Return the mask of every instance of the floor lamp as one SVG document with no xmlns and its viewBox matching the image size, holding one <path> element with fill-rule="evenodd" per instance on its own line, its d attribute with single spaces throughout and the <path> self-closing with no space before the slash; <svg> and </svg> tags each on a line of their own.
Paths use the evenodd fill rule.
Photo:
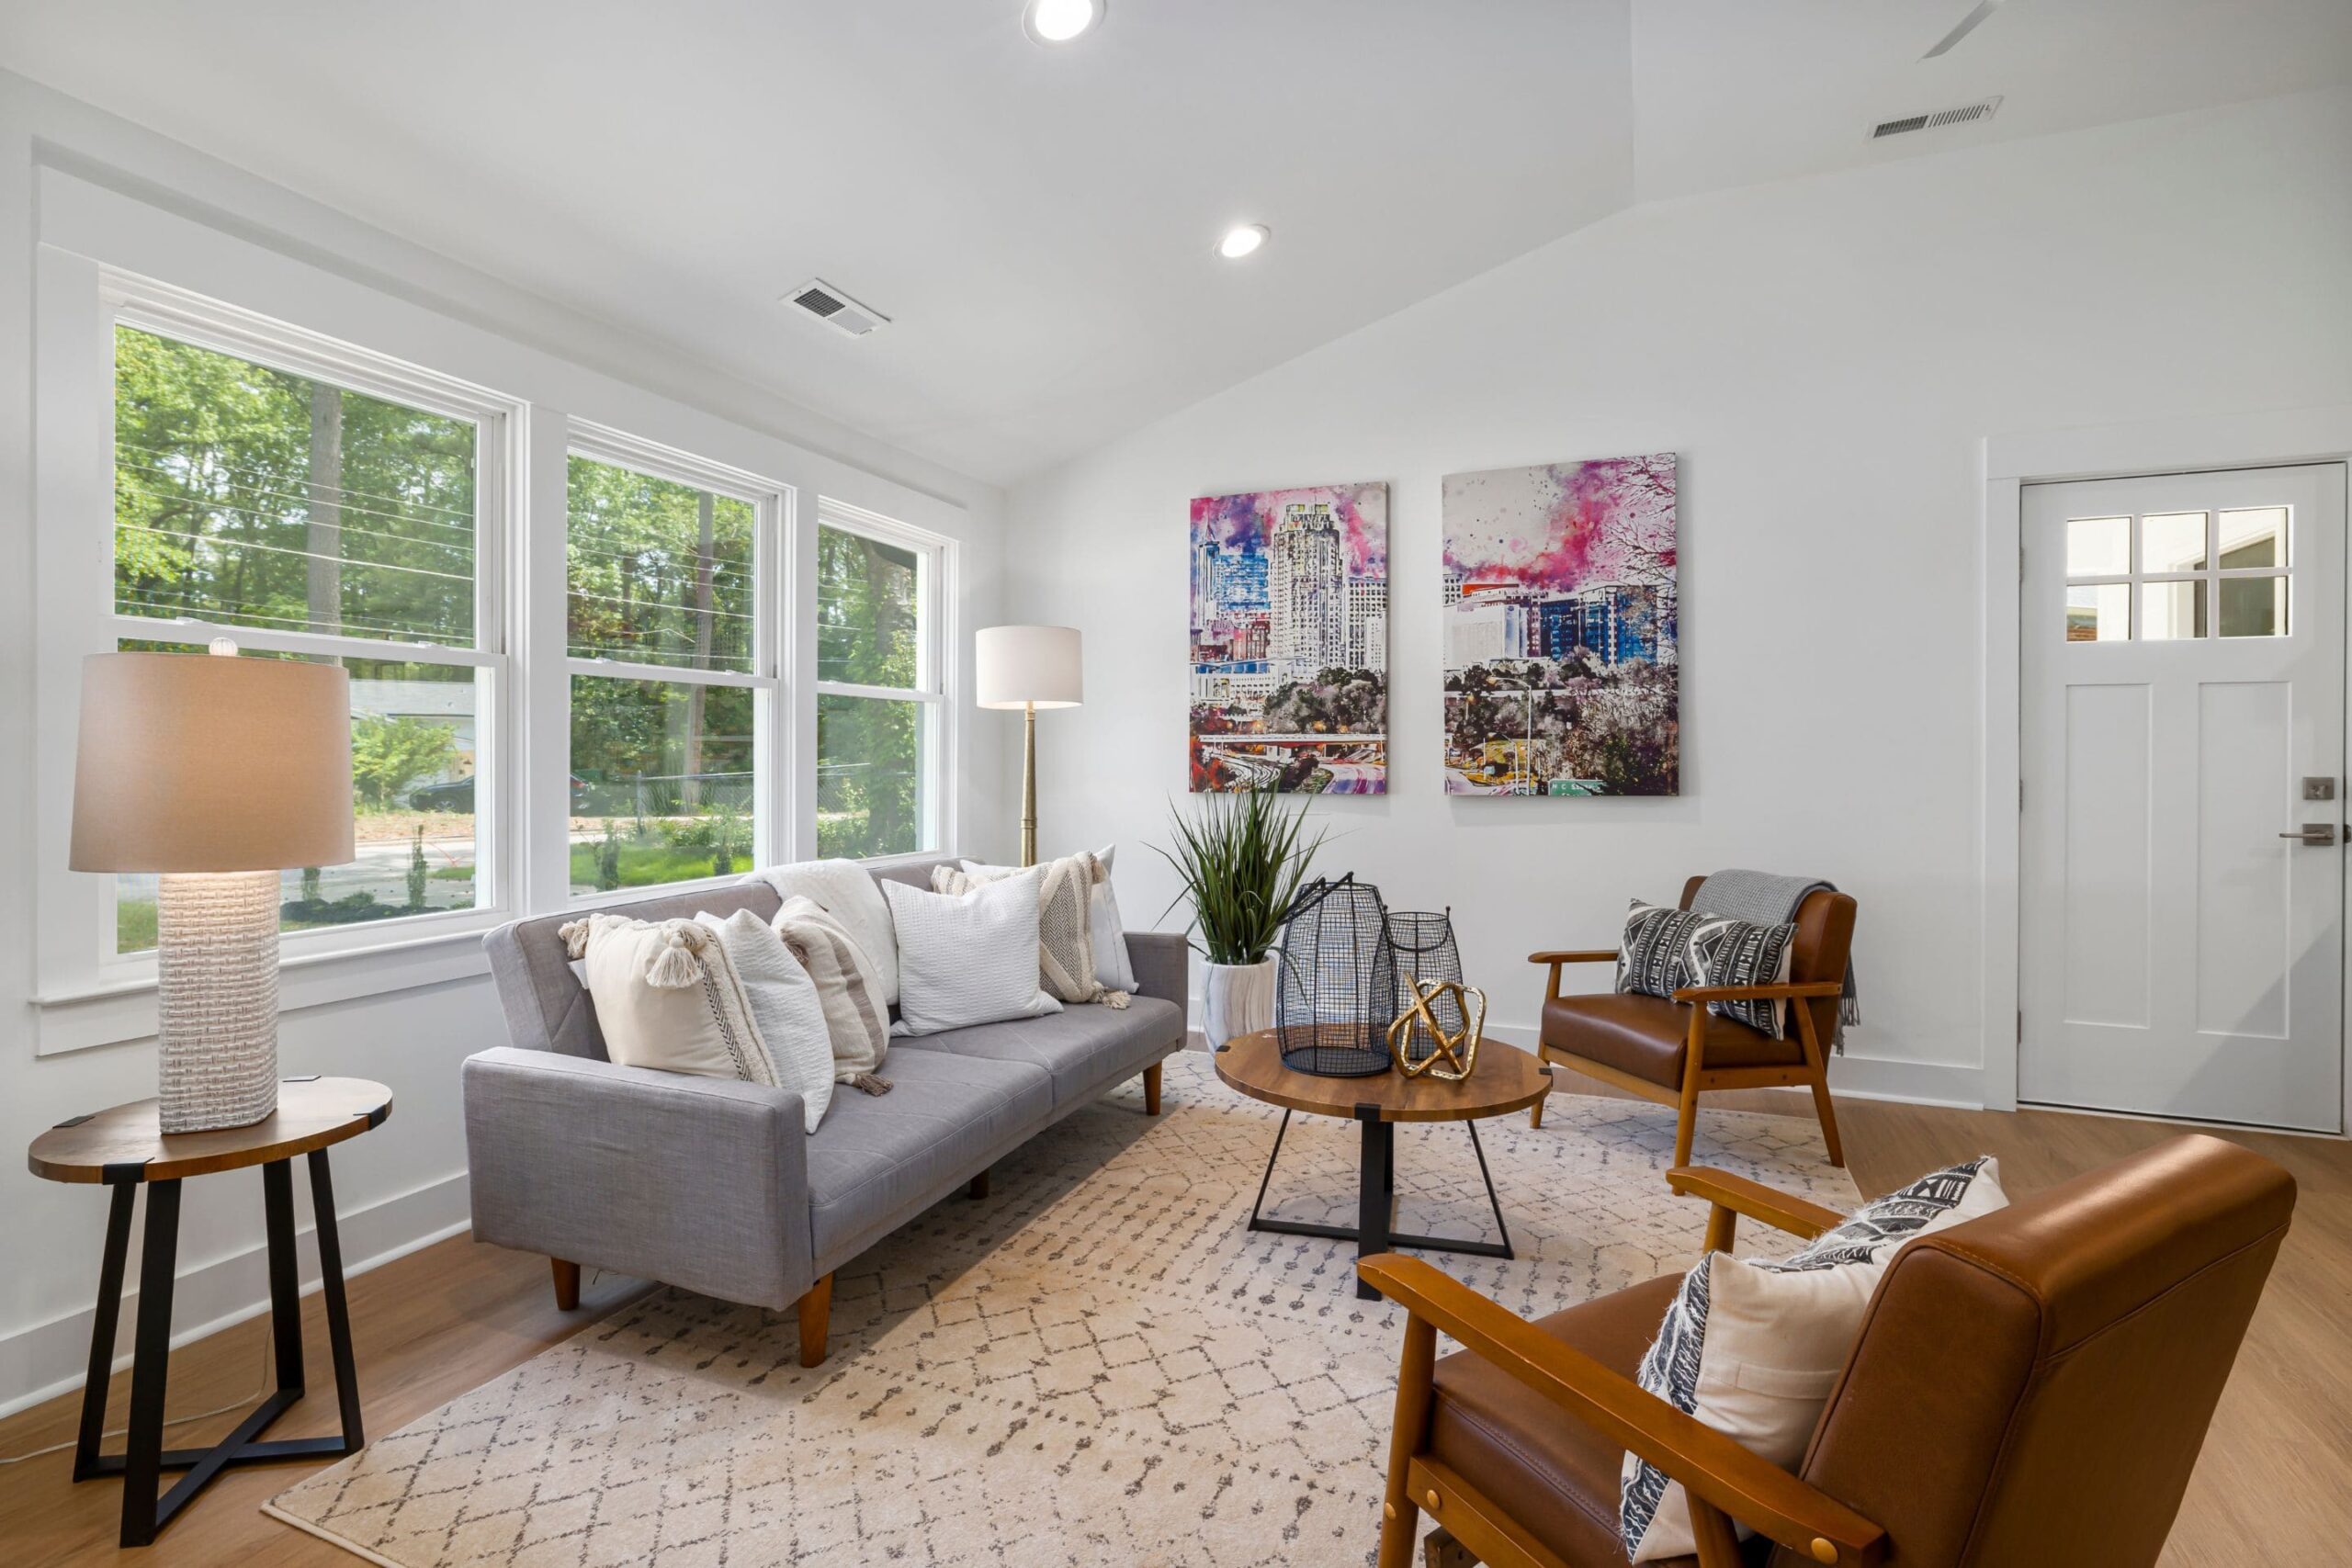
<svg viewBox="0 0 2352 1568">
<path fill-rule="evenodd" d="M 280 870 L 341 864 L 355 858 L 347 674 L 340 666 L 235 655 L 235 644 L 221 638 L 208 655 L 107 653 L 85 661 L 69 864 L 74 871 L 159 873 L 157 919 L 160 1131 L 176 1134 L 246 1126 L 276 1111 Z"/>
<path fill-rule="evenodd" d="M 976 698 L 978 706 L 989 709 L 1022 709 L 1024 714 L 1023 762 L 1021 828 L 1021 865 L 1036 863 L 1035 716 L 1038 709 L 1079 706 L 1082 702 L 1081 635 L 1076 628 L 1046 626 L 1004 626 L 978 630 L 976 641 Z"/>
</svg>

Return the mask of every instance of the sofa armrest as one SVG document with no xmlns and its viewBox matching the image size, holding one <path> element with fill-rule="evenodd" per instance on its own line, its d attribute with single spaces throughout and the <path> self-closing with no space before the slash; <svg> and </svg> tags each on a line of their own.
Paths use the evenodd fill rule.
<svg viewBox="0 0 2352 1568">
<path fill-rule="evenodd" d="M 1135 994 L 1158 998 L 1172 1003 L 1182 1010 L 1189 1007 L 1189 942 L 1183 932 L 1132 931 L 1125 933 L 1131 964 L 1136 979 Z"/>
<path fill-rule="evenodd" d="M 468 1058 L 462 1075 L 474 1235 L 480 1240 L 673 1284 L 739 1303 L 780 1308 L 800 1297 L 813 1281 L 802 1096 L 793 1090 L 638 1068 L 550 1052 L 499 1047 Z"/>
</svg>

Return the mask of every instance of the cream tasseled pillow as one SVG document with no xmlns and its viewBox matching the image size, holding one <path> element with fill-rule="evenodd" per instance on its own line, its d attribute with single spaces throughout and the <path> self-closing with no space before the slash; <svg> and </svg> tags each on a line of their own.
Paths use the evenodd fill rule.
<svg viewBox="0 0 2352 1568">
<path fill-rule="evenodd" d="M 714 932 L 691 919 L 650 923 L 609 914 L 595 914 L 559 928 L 571 956 L 580 960 L 609 1059 L 619 1065 L 778 1086 L 776 1067 L 753 1019 L 741 979 Z"/>
</svg>

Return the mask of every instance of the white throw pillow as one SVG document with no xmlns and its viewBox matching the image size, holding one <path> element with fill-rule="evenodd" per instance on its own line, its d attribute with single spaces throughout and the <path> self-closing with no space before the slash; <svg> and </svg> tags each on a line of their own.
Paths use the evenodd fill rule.
<svg viewBox="0 0 2352 1568">
<path fill-rule="evenodd" d="M 559 928 L 570 954 L 581 961 L 608 1057 L 615 1064 L 777 1086 L 778 1074 L 751 1011 L 744 987 L 724 947 L 708 929 L 686 919 L 650 923 L 609 914 L 594 914 Z"/>
<path fill-rule="evenodd" d="M 1637 1375 L 1638 1385 L 1770 1462 L 1794 1470 L 1861 1326 L 1870 1300 L 1895 1251 L 1912 1236 L 1940 1230 L 2007 1206 L 1994 1158 L 1984 1157 L 1930 1174 L 1868 1205 L 1789 1258 L 1763 1261 L 1712 1253 L 1687 1275 Z M 1684 1489 L 1630 1452 L 1622 1469 L 1620 1535 L 1634 1563 L 1692 1553 L 1696 1548 Z"/>
<path fill-rule="evenodd" d="M 1082 852 L 1042 863 L 1032 870 L 1038 879 L 1040 985 L 1048 994 L 1066 1003 L 1098 1003 L 1124 1010 L 1131 1000 L 1125 991 L 1106 989 L 1100 980 L 1093 943 L 1092 891 L 1106 874 L 1092 855 Z M 932 870 L 932 891 L 950 895 L 962 895 L 985 883 L 1021 873 L 970 873 L 942 863 Z"/>
<path fill-rule="evenodd" d="M 800 961 L 814 986 L 824 1018 L 835 1082 L 848 1083 L 870 1093 L 884 1092 L 891 1086 L 875 1074 L 887 1054 L 889 1029 L 887 1011 L 878 1000 L 879 985 L 872 978 L 870 962 L 842 923 L 806 897 L 785 898 L 773 920 L 774 929 L 793 957 Z"/>
<path fill-rule="evenodd" d="M 1089 909 L 1096 979 L 1106 991 L 1132 994 L 1136 984 L 1112 878 L 1115 845 L 1109 845 L 1093 854 L 1103 874 L 1090 888 Z M 988 880 L 1018 874 L 1022 868 L 989 864 L 967 859 L 959 863 L 960 870 L 978 880 Z"/>
<path fill-rule="evenodd" d="M 883 885 L 898 938 L 900 973 L 900 1018 L 893 1034 L 921 1035 L 1002 1020 L 1058 1012 L 1062 1004 L 1039 987 L 1039 874 L 1035 871 L 984 883 L 960 897 L 933 893 L 892 881 Z"/>
<path fill-rule="evenodd" d="M 748 908 L 723 918 L 698 912 L 696 921 L 712 931 L 741 981 L 755 1027 L 768 1049 L 780 1087 L 798 1092 L 803 1097 L 805 1132 L 815 1134 L 833 1095 L 834 1060 L 824 1010 L 814 980 L 771 925 Z"/>
<path fill-rule="evenodd" d="M 877 999 L 886 1010 L 899 1001 L 898 961 L 892 917 L 877 879 L 859 863 L 843 858 L 786 864 L 753 872 L 744 880 L 767 882 L 785 899 L 799 897 L 808 898 L 842 923 L 869 962 L 869 974 L 881 991 Z"/>
</svg>

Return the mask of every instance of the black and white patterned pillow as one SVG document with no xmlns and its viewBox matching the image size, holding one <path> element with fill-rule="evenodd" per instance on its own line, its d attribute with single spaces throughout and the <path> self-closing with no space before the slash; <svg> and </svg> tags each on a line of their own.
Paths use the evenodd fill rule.
<svg viewBox="0 0 2352 1568">
<path fill-rule="evenodd" d="M 1749 1260 L 1712 1253 L 1685 1277 L 1635 1374 L 1638 1386 L 1776 1464 L 1792 1469 L 1798 1463 L 1860 1325 L 1882 1272 L 1903 1243 L 1927 1231 L 1943 1229 L 2007 1205 L 1993 1158 L 1984 1156 L 1928 1175 L 1869 1204 L 1787 1258 Z M 1629 1452 L 1621 1473 L 1621 1537 L 1632 1562 L 1684 1555 L 1695 1551 L 1687 1499 L 1665 1473 Z"/>
<path fill-rule="evenodd" d="M 1686 939 L 1690 930 L 1706 917 L 1680 909 L 1653 906 L 1634 899 L 1629 906 L 1616 966 L 1615 991 L 1670 998 L 1674 991 L 1691 984 L 1685 956 Z"/>
<path fill-rule="evenodd" d="M 1761 925 L 1736 919 L 1702 914 L 1684 936 L 1683 965 L 1693 987 L 1742 987 L 1781 984 L 1789 979 L 1795 931 L 1794 924 Z M 1713 1014 L 1747 1026 L 1775 1040 L 1786 1037 L 1786 1003 L 1776 999 L 1715 1000 L 1705 1004 Z"/>
</svg>

